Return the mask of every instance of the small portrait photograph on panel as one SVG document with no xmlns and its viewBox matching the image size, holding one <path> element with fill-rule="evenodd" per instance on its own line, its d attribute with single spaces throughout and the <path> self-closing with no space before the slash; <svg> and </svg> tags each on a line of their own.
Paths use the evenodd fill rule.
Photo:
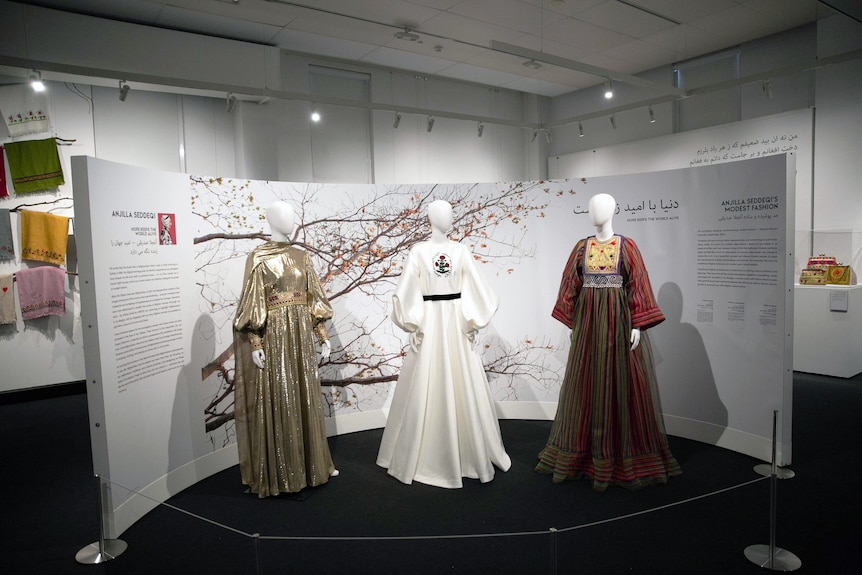
<svg viewBox="0 0 862 575">
<path fill-rule="evenodd" d="M 158 216 L 159 242 L 160 245 L 172 245 L 176 244 L 176 233 L 175 214 L 171 213 L 159 213 Z"/>
</svg>

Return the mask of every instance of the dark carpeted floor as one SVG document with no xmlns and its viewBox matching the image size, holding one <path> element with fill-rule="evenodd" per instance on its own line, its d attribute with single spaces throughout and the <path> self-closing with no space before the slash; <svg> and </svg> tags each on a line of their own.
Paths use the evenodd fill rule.
<svg viewBox="0 0 862 575">
<path fill-rule="evenodd" d="M 73 557 L 81 547 L 98 539 L 96 483 L 92 476 L 84 387 L 78 384 L 45 390 L 0 395 L 0 426 L 3 448 L 0 567 L 4 573 L 148 573 L 254 574 L 297 573 L 425 573 L 602 574 L 631 573 L 740 574 L 763 572 L 743 556 L 747 545 L 769 543 L 769 482 L 752 471 L 757 460 L 719 448 L 671 436 L 671 447 L 685 473 L 668 484 L 631 492 L 618 488 L 595 494 L 588 480 L 557 485 L 532 470 L 551 422 L 505 420 L 500 423 L 513 466 L 486 485 L 468 480 L 461 490 L 445 490 L 418 484 L 403 486 L 374 464 L 382 429 L 330 438 L 330 446 L 341 475 L 323 486 L 294 495 L 262 500 L 243 492 L 236 466 L 194 485 L 170 500 L 170 505 L 157 508 L 121 535 L 130 547 L 121 557 L 102 565 L 78 565 Z M 858 414 L 862 413 L 862 377 L 844 380 L 795 373 L 794 385 L 794 479 L 778 482 L 777 543 L 802 559 L 802 574 L 854 573 L 862 557 L 860 515 L 862 500 L 855 480 L 862 470 Z"/>
</svg>

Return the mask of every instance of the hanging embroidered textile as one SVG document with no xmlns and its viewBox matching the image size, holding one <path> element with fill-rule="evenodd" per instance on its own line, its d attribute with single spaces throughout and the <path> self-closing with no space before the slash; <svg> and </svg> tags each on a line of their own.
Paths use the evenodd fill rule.
<svg viewBox="0 0 862 575">
<path fill-rule="evenodd" d="M 21 210 L 22 244 L 22 259 L 42 261 L 58 265 L 65 265 L 66 252 L 68 237 L 68 217 L 41 212 L 26 210 Z"/>
<path fill-rule="evenodd" d="M 5 324 L 16 323 L 17 319 L 13 291 L 13 274 L 0 274 L 0 324 Z"/>
<path fill-rule="evenodd" d="M 7 209 L 0 209 L 0 261 L 9 261 L 14 260 L 15 256 L 12 230 L 10 216 L 10 211 Z"/>
<path fill-rule="evenodd" d="M 15 273 L 20 306 L 23 320 L 28 320 L 51 315 L 65 316 L 65 270 L 52 266 L 42 266 L 34 268 L 23 269 Z"/>
<path fill-rule="evenodd" d="M 64 184 L 64 177 L 55 138 L 48 138 L 41 140 L 33 140 L 5 143 L 5 150 L 14 189 L 16 194 L 28 193 L 50 189 Z"/>
<path fill-rule="evenodd" d="M 46 93 L 37 93 L 27 84 L 16 84 L 12 85 L 0 86 L 0 110 L 8 131 L 12 137 L 47 132 L 53 130 L 48 113 L 48 101 Z"/>
<path fill-rule="evenodd" d="M 4 148 L 0 145 L 0 198 L 4 198 L 9 196 L 7 188 L 6 179 L 6 174 L 4 154 Z"/>
</svg>

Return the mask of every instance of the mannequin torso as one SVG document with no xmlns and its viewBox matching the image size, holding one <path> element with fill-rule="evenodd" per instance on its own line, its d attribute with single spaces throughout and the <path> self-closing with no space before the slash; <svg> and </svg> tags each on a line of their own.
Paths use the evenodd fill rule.
<svg viewBox="0 0 862 575">
<path fill-rule="evenodd" d="M 295 213 L 292 207 L 284 201 L 276 201 L 267 209 L 266 216 L 271 232 L 271 241 L 290 243 L 295 225 Z M 266 359 L 265 353 L 263 349 L 252 350 L 252 359 L 254 363 L 259 369 L 263 369 L 265 365 Z M 321 356 L 324 360 L 328 359 L 331 353 L 331 342 L 327 339 L 321 343 Z"/>
<path fill-rule="evenodd" d="M 593 196 L 589 202 L 589 215 L 591 223 L 596 227 L 596 232 L 595 236 L 598 241 L 603 242 L 607 241 L 614 235 L 612 223 L 613 217 L 616 207 L 616 201 L 610 194 L 601 193 Z M 630 335 L 631 350 L 636 349 L 640 341 L 640 329 L 633 328 Z"/>
</svg>

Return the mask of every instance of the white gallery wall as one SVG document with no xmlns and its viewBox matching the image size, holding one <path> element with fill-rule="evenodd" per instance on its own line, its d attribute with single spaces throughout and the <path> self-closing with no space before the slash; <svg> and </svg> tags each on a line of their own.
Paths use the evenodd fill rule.
<svg viewBox="0 0 862 575">
<path fill-rule="evenodd" d="M 7 73 L 2 64 L 23 66 L 35 59 L 49 67 L 121 71 L 144 78 L 170 78 L 192 96 L 178 94 L 179 88 L 167 86 L 155 93 L 133 88 L 126 102 L 119 102 L 116 79 L 74 85 L 82 94 L 75 94 L 62 78 L 48 82 L 55 135 L 76 141 L 60 150 L 66 167 L 72 155 L 86 155 L 155 169 L 263 180 L 369 182 L 398 183 L 531 180 L 548 177 L 546 158 L 665 135 L 695 124 L 702 115 L 694 104 L 678 109 L 670 103 L 654 105 L 656 124 L 647 123 L 645 108 L 617 114 L 615 130 L 605 116 L 584 122 L 585 138 L 579 138 L 576 124 L 552 130 L 549 143 L 521 128 L 488 123 L 479 139 L 476 122 L 437 118 L 430 133 L 424 116 L 406 114 L 394 129 L 394 112 L 383 110 L 370 112 L 367 149 L 348 158 L 321 156 L 313 138 L 351 139 L 343 129 L 314 134 L 306 118 L 312 103 L 296 100 L 238 101 L 233 111 L 227 113 L 224 96 L 230 88 L 308 90 L 309 66 L 324 63 L 241 42 L 195 37 L 180 32 L 143 30 L 138 26 L 77 16 L 60 21 L 46 16 L 53 11 L 27 7 L 46 27 L 38 45 L 24 46 L 22 5 L 0 0 L 0 75 Z M 818 228 L 826 250 L 850 251 L 854 261 L 859 258 L 862 166 L 857 157 L 862 137 L 862 63 L 857 59 L 774 81 L 772 100 L 754 83 L 711 102 L 719 108 L 710 116 L 717 125 L 814 106 L 811 224 L 805 232 Z M 370 101 L 397 106 L 444 107 L 456 113 L 499 116 L 503 121 L 549 122 L 597 109 L 589 90 L 551 99 L 396 71 L 347 67 L 349 71 L 369 74 Z M 74 316 L 68 336 L 23 325 L 0 332 L 0 359 L 8 369 L 0 381 L 2 391 L 83 380 L 83 359 Z M 799 58 L 827 57 L 862 48 L 862 25 L 839 16 L 808 27 L 740 46 L 740 65 L 749 74 Z M 31 195 L 26 202 L 72 197 L 69 183 L 54 194 Z M 0 208 L 14 208 L 25 201 L 15 197 L 0 201 Z M 77 309 L 77 287 L 70 284 L 68 296 L 71 309 Z M 650 72 L 652 79 L 669 80 L 671 69 Z M 23 264 L 0 264 L 0 273 L 11 273 Z M 225 88 L 219 96 L 203 92 L 205 86 Z M 114 50 L 93 50 L 95 44 L 116 46 Z M 163 57 L 183 52 L 185 58 Z M 74 209 L 56 212 L 74 216 Z"/>
</svg>

